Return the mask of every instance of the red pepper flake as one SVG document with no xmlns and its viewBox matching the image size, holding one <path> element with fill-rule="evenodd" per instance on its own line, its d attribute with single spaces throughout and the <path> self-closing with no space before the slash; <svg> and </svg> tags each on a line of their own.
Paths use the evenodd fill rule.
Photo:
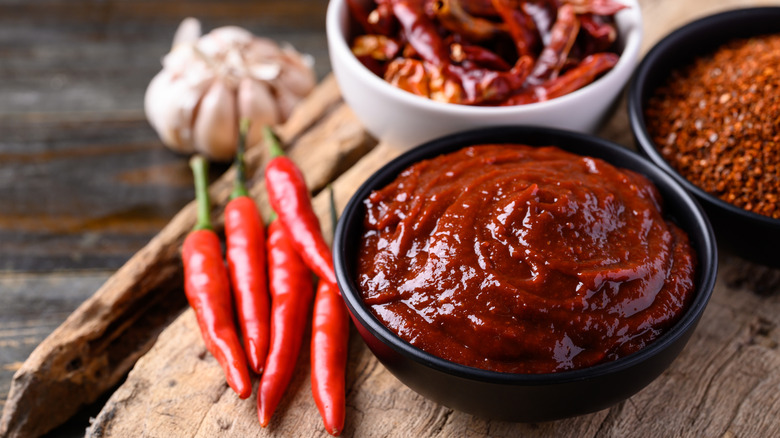
<svg viewBox="0 0 780 438">
<path fill-rule="evenodd" d="M 689 66 L 673 71 L 667 83 L 656 90 L 645 109 L 648 131 L 665 159 L 687 179 L 704 190 L 743 209 L 774 218 L 780 218 L 780 208 L 777 203 L 780 192 L 780 78 L 775 67 L 780 65 L 780 35 L 766 35 L 752 38 L 735 40 L 723 45 L 710 55 L 698 58 Z"/>
</svg>

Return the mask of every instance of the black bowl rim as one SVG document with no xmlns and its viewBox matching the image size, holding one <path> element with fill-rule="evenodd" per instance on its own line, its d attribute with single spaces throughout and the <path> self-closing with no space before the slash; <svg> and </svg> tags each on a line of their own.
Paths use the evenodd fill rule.
<svg viewBox="0 0 780 438">
<path fill-rule="evenodd" d="M 496 126 L 465 131 L 434 139 L 404 153 L 387 163 L 367 179 L 358 189 L 345 207 L 336 227 L 333 243 L 333 252 L 336 275 L 344 300 L 351 312 L 374 337 L 400 354 L 416 362 L 444 373 L 469 380 L 500 384 L 532 386 L 568 383 L 596 378 L 627 370 L 662 352 L 695 327 L 705 309 L 714 288 L 717 274 L 718 256 L 714 232 L 706 215 L 697 201 L 679 183 L 639 154 L 609 141 L 587 134 L 565 130 L 533 126 Z M 675 325 L 649 345 L 634 353 L 616 360 L 585 368 L 552 373 L 536 374 L 505 373 L 475 368 L 446 360 L 424 351 L 404 341 L 378 320 L 362 302 L 354 280 L 348 277 L 347 273 L 344 241 L 347 235 L 346 224 L 350 215 L 361 211 L 363 201 L 374 187 L 384 179 L 393 178 L 412 163 L 444 152 L 437 152 L 440 148 L 454 147 L 458 148 L 483 142 L 486 135 L 499 136 L 508 134 L 518 136 L 516 143 L 522 143 L 522 136 L 541 134 L 555 137 L 558 142 L 588 143 L 594 146 L 604 148 L 609 154 L 637 162 L 647 170 L 642 172 L 656 184 L 660 181 L 677 195 L 682 202 L 680 207 L 689 211 L 699 226 L 704 248 L 697 248 L 701 272 L 696 294 L 687 311 Z"/>
<path fill-rule="evenodd" d="M 630 125 L 634 136 L 642 151 L 658 166 L 667 172 L 687 189 L 706 202 L 729 212 L 734 215 L 741 216 L 768 226 L 780 228 L 780 220 L 746 210 L 725 201 L 707 192 L 684 177 L 665 160 L 648 134 L 643 111 L 644 100 L 643 95 L 644 88 L 650 75 L 650 71 L 655 65 L 658 60 L 674 50 L 679 41 L 699 35 L 710 32 L 714 29 L 722 30 L 724 24 L 737 20 L 744 20 L 768 14 L 778 15 L 780 19 L 780 6 L 765 6 L 733 9 L 717 13 L 694 20 L 676 29 L 664 37 L 650 49 L 640 62 L 629 82 L 627 97 L 627 104 Z"/>
</svg>

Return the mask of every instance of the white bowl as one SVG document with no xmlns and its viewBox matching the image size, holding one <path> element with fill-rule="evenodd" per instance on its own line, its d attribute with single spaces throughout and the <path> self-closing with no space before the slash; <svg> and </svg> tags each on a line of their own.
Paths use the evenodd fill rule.
<svg viewBox="0 0 780 438">
<path fill-rule="evenodd" d="M 352 53 L 346 38 L 349 33 L 349 12 L 346 0 L 330 0 L 326 20 L 326 28 L 331 66 L 343 97 L 367 130 L 378 139 L 402 149 L 407 149 L 444 135 L 475 128 L 499 125 L 532 125 L 565 129 L 593 134 L 599 127 L 631 76 L 639 55 L 642 35 L 642 17 L 637 0 L 620 0 L 629 7 L 616 14 L 620 59 L 612 69 L 594 82 L 569 94 L 547 101 L 523 105 L 496 107 L 462 105 L 437 102 L 402 90 L 390 84 L 367 69 Z"/>
</svg>

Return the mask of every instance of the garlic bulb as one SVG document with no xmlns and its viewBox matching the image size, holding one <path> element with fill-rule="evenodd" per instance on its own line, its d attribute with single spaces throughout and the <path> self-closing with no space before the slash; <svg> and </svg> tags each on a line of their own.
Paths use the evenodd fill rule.
<svg viewBox="0 0 780 438">
<path fill-rule="evenodd" d="M 163 68 L 151 81 L 146 91 L 144 105 L 147 118 L 165 145 L 175 151 L 186 154 L 200 153 L 215 161 L 230 161 L 235 153 L 240 119 L 249 119 L 252 127 L 248 135 L 247 144 L 251 146 L 262 140 L 262 126 L 284 122 L 289 116 L 294 106 L 312 90 L 316 83 L 312 57 L 296 52 L 290 45 L 281 46 L 267 38 L 257 37 L 247 30 L 233 26 L 220 27 L 202 36 L 200 22 L 193 18 L 187 18 L 180 25 L 175 35 L 171 51 L 162 60 Z"/>
</svg>

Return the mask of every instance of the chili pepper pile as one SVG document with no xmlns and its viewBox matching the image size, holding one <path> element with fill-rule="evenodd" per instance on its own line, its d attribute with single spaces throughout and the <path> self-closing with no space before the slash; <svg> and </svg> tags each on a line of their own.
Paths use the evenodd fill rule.
<svg viewBox="0 0 780 438">
<path fill-rule="evenodd" d="M 731 204 L 752 212 L 780 219 L 780 124 L 780 35 L 768 35 L 754 38 L 736 40 L 724 45 L 711 54 L 697 59 L 691 65 L 673 72 L 668 82 L 655 91 L 645 110 L 648 131 L 665 159 L 679 172 L 695 185 Z"/>
<path fill-rule="evenodd" d="M 351 44 L 353 53 L 369 69 L 393 85 L 409 92 L 443 102 L 474 105 L 519 105 L 552 99 L 574 91 L 592 82 L 615 65 L 619 57 L 615 48 L 617 29 L 614 23 L 614 15 L 626 6 L 614 0 L 373 0 L 372 7 L 366 7 L 363 0 L 348 0 L 351 15 L 358 27 Z"/>
<path fill-rule="evenodd" d="M 274 152 L 266 170 L 266 185 L 274 212 L 266 237 L 263 222 L 256 205 L 246 191 L 243 152 L 248 126 L 242 122 L 236 165 L 237 175 L 235 189 L 225 210 L 226 269 L 218 236 L 212 228 L 209 217 L 210 209 L 207 187 L 207 161 L 198 155 L 191 160 L 198 203 L 198 224 L 185 240 L 182 250 L 185 279 L 185 293 L 196 314 L 204 343 L 223 368 L 229 386 L 243 399 L 251 396 L 252 388 L 249 369 L 260 375 L 257 398 L 257 412 L 261 426 L 267 426 L 290 382 L 304 337 L 313 300 L 314 306 L 311 341 L 312 393 L 328 434 L 340 435 L 345 419 L 345 374 L 349 328 L 348 313 L 336 286 L 332 257 L 323 237 L 302 174 L 295 164 L 283 155 L 276 139 L 268 128 L 265 137 Z M 320 278 L 315 298 L 312 272 Z M 234 321 L 234 298 L 238 329 Z"/>
</svg>

